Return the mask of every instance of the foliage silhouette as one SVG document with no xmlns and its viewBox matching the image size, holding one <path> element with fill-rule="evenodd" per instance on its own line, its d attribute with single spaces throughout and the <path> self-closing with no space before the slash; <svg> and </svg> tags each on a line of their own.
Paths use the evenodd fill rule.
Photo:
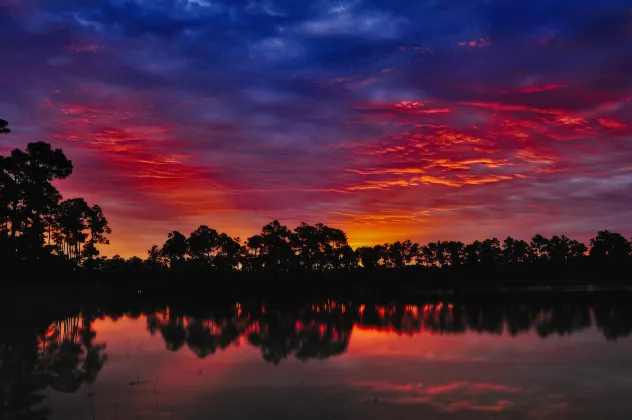
<svg viewBox="0 0 632 420">
<path fill-rule="evenodd" d="M 69 177 L 73 170 L 73 164 L 65 155 L 61 149 L 53 149 L 50 144 L 43 142 L 28 143 L 25 150 L 15 149 L 7 156 L 0 156 L 0 261 L 5 272 L 22 274 L 30 272 L 36 267 L 43 271 L 54 269 L 75 269 L 83 264 L 83 259 L 91 259 L 100 255 L 96 245 L 109 243 L 105 235 L 112 232 L 100 206 L 89 207 L 82 197 L 63 201 L 61 195 L 53 183 Z M 0 119 L 0 133 L 9 133 L 6 121 Z M 83 251 L 80 246 L 85 243 Z"/>
<path fill-rule="evenodd" d="M 8 123 L 6 120 L 0 119 L 0 134 L 8 134 L 12 131 L 8 128 Z"/>
</svg>

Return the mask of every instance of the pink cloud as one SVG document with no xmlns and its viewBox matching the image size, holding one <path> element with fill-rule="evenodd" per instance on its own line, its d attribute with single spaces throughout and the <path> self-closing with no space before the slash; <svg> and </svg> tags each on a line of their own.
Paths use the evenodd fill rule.
<svg viewBox="0 0 632 420">
<path fill-rule="evenodd" d="M 510 401 L 506 400 L 500 400 L 493 404 L 482 404 L 475 400 L 465 400 L 461 401 L 458 401 L 443 405 L 444 404 L 440 404 L 441 408 L 446 411 L 450 412 L 463 411 L 472 411 L 495 412 L 501 412 L 513 407 L 514 404 Z"/>
<path fill-rule="evenodd" d="M 72 44 L 72 45 L 65 47 L 69 50 L 76 53 L 81 53 L 96 52 L 101 50 L 105 48 L 105 46 L 104 45 L 94 44 Z"/>
</svg>

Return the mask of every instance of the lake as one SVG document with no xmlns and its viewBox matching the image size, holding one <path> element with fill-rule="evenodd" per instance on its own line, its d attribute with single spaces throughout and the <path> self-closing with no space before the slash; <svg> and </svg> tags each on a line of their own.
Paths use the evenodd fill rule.
<svg viewBox="0 0 632 420">
<path fill-rule="evenodd" d="M 322 300 L 303 305 L 236 303 L 213 308 L 173 307 L 143 303 L 131 310 L 93 306 L 65 319 L 56 320 L 32 337 L 16 332 L 2 344 L 2 366 L 6 386 L 3 398 L 13 418 L 74 420 L 109 419 L 288 419 L 624 419 L 632 414 L 632 375 L 632 302 L 591 299 L 560 298 L 553 300 L 451 301 L 447 299 L 411 305 L 399 304 L 380 305 Z"/>
</svg>

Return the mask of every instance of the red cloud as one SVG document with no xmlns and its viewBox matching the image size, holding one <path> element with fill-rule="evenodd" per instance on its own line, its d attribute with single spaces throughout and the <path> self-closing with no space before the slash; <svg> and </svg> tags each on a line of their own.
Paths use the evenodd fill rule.
<svg viewBox="0 0 632 420">
<path fill-rule="evenodd" d="M 547 92 L 551 92 L 559 90 L 567 87 L 567 85 L 561 84 L 547 84 L 543 85 L 533 85 L 521 87 L 515 90 L 504 89 L 499 92 L 501 94 L 520 93 L 525 94 L 529 94 Z"/>
<path fill-rule="evenodd" d="M 464 391 L 469 394 L 498 393 L 514 394 L 522 391 L 522 388 L 509 386 L 501 384 L 497 384 L 481 382 L 477 383 L 472 383 L 468 381 L 458 381 L 446 384 L 438 385 L 433 385 L 426 387 L 421 383 L 410 384 L 400 384 L 389 382 L 380 381 L 374 382 L 365 382 L 353 382 L 352 385 L 357 387 L 368 388 L 375 391 L 383 391 L 401 393 L 407 394 L 411 393 L 420 394 L 428 396 L 435 396 L 460 391 Z"/>
<path fill-rule="evenodd" d="M 65 47 L 72 52 L 79 53 L 96 52 L 105 48 L 103 45 L 93 44 L 86 44 L 80 45 L 76 44 L 72 44 L 72 45 Z"/>
<path fill-rule="evenodd" d="M 196 218 L 216 212 L 227 212 L 234 208 L 228 199 L 231 186 L 219 184 L 215 173 L 211 167 L 194 163 L 193 155 L 183 150 L 177 129 L 166 123 L 156 124 L 151 120 L 151 103 L 113 102 L 106 100 L 98 104 L 90 105 L 52 101 L 46 112 L 51 139 L 56 147 L 62 147 L 75 163 L 75 172 L 71 178 L 60 185 L 65 196 L 83 195 L 87 200 L 101 205 L 110 219 L 114 232 L 112 239 L 112 252 L 124 252 L 132 246 L 134 254 L 143 254 L 154 239 L 138 240 L 138 230 L 147 229 L 134 222 L 141 220 L 147 225 L 159 223 L 162 227 L 149 234 L 155 236 L 164 236 L 168 231 L 178 227 L 174 222 L 183 218 Z M 192 224 L 184 229 L 194 228 Z"/>
<path fill-rule="evenodd" d="M 456 129 L 441 125 L 427 124 L 429 116 L 419 116 L 421 122 L 408 131 L 393 134 L 373 143 L 365 144 L 361 149 L 354 149 L 353 154 L 373 157 L 362 159 L 364 167 L 350 167 L 349 171 L 364 177 L 359 183 L 348 185 L 347 190 L 380 190 L 401 187 L 413 187 L 425 184 L 438 184 L 455 187 L 466 185 L 478 185 L 527 178 L 555 165 L 560 160 L 552 151 L 551 146 L 544 146 L 542 142 L 555 142 L 588 139 L 599 135 L 599 126 L 580 116 L 567 113 L 558 109 L 542 109 L 519 105 L 504 105 L 496 103 L 464 103 L 463 106 L 493 109 L 499 113 L 485 116 L 478 125 Z M 626 126 L 600 117 L 599 124 L 612 129 L 625 130 Z M 399 103 L 394 106 L 414 111 L 423 106 L 418 103 Z M 383 113 L 380 118 L 391 118 Z M 378 109 L 388 109 L 382 105 Z"/>
<path fill-rule="evenodd" d="M 542 196 L 544 189 L 553 188 L 556 183 L 575 177 L 617 177 L 616 168 L 621 168 L 632 156 L 614 151 L 631 131 L 629 126 L 610 117 L 594 116 L 594 112 L 614 112 L 601 108 L 588 112 L 567 111 L 560 107 L 547 108 L 518 102 L 506 103 L 495 101 L 466 101 L 451 103 L 426 99 L 422 105 L 420 101 L 363 105 L 359 109 L 368 115 L 375 126 L 382 127 L 391 122 L 398 122 L 392 130 L 371 141 L 363 141 L 346 148 L 348 165 L 346 184 L 336 188 L 346 190 L 362 200 L 362 211 L 345 213 L 338 218 L 339 223 L 347 228 L 354 244 L 397 239 L 396 235 L 425 235 L 441 226 L 460 224 L 461 229 L 489 212 L 507 211 L 514 218 L 524 212 L 539 214 L 558 214 L 553 208 L 545 208 L 549 200 L 533 200 L 529 195 Z M 450 114 L 419 114 L 419 109 L 452 109 Z M 558 92 L 557 85 L 545 85 L 547 91 Z M 496 218 L 496 226 L 501 227 L 503 218 Z M 509 221 L 514 227 L 520 225 L 516 220 Z M 528 185 L 540 185 L 532 190 Z M 446 197 L 453 197 L 446 205 Z"/>
<path fill-rule="evenodd" d="M 516 393 L 522 390 L 520 387 L 514 387 L 500 384 L 484 383 L 475 383 L 471 388 L 472 393 L 494 392 L 509 393 Z"/>
<path fill-rule="evenodd" d="M 461 411 L 473 411 L 496 412 L 504 411 L 510 408 L 514 405 L 511 401 L 505 400 L 500 400 L 493 404 L 482 404 L 475 400 L 466 400 L 462 401 L 458 401 L 446 404 L 445 405 L 441 404 L 442 408 L 446 411 L 450 412 Z"/>
<path fill-rule="evenodd" d="M 389 382 L 354 382 L 353 385 L 364 388 L 368 388 L 375 391 L 381 391 L 404 392 L 408 392 L 422 390 L 420 389 L 424 387 L 421 383 L 417 384 L 397 384 Z"/>
<path fill-rule="evenodd" d="M 425 391 L 426 394 L 431 395 L 435 395 L 447 393 L 466 388 L 471 384 L 466 381 L 461 381 L 459 382 L 455 382 L 443 385 L 439 385 L 428 387 Z"/>
<path fill-rule="evenodd" d="M 460 47 L 480 48 L 488 46 L 491 44 L 489 38 L 478 38 L 480 39 L 475 39 L 468 41 L 461 41 L 456 44 Z"/>
<path fill-rule="evenodd" d="M 601 117 L 603 118 L 598 118 L 597 120 L 600 124 L 609 129 L 617 131 L 621 131 L 625 130 L 629 127 L 628 126 L 619 122 L 618 121 Z"/>
</svg>

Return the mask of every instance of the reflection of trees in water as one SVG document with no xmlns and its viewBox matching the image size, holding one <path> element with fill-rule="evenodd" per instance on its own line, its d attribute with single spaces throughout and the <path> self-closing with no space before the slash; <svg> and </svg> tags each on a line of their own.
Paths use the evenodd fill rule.
<svg viewBox="0 0 632 420">
<path fill-rule="evenodd" d="M 264 360 L 277 364 L 282 360 L 293 354 L 300 360 L 305 360 L 313 358 L 322 359 L 341 354 L 345 352 L 348 346 L 353 326 L 353 320 L 347 311 L 343 311 L 341 305 L 336 308 L 335 304 L 323 310 L 315 305 L 308 309 L 291 311 L 279 309 L 266 310 L 252 316 L 253 323 L 248 335 L 249 344 L 260 348 Z M 327 305 L 332 303 L 328 301 Z"/>
<path fill-rule="evenodd" d="M 140 307 L 100 309 L 99 318 L 110 317 L 118 319 L 124 316 L 136 318 L 144 314 L 149 334 L 161 336 L 168 351 L 178 351 L 186 346 L 199 357 L 203 358 L 244 342 L 259 348 L 265 361 L 276 364 L 292 356 L 300 360 L 322 359 L 343 354 L 347 350 L 354 327 L 412 336 L 418 334 L 462 334 L 468 332 L 483 334 L 508 334 L 512 336 L 532 332 L 543 338 L 568 335 L 594 326 L 609 341 L 632 334 L 632 304 L 604 299 L 595 301 L 552 303 L 524 302 L 433 302 L 417 305 L 396 304 L 380 305 L 325 300 L 302 306 L 247 305 L 239 304 L 219 309 L 194 309 L 180 310 L 175 307 L 149 310 Z M 44 394 L 48 388 L 63 392 L 76 392 L 84 384 L 93 384 L 106 361 L 105 344 L 95 344 L 96 333 L 91 327 L 96 316 L 86 309 L 82 314 L 56 322 L 41 330 L 8 324 L 0 336 L 0 406 L 3 410 L 1 419 L 47 419 L 49 412 L 44 405 Z"/>
<path fill-rule="evenodd" d="M 35 420 L 46 419 L 51 411 L 42 404 L 44 397 L 43 392 L 47 386 L 46 371 L 39 361 L 37 335 L 28 334 L 23 331 L 11 330 L 10 338 L 3 335 L 0 345 L 0 411 L 2 419 L 29 420 Z"/>
<path fill-rule="evenodd" d="M 40 359 L 46 368 L 50 385 L 54 390 L 62 392 L 75 392 L 84 383 L 93 384 L 107 357 L 103 352 L 106 344 L 94 344 L 93 341 L 96 336 L 95 332 L 92 328 L 92 318 L 87 314 L 83 315 L 71 318 L 52 324 L 46 334 L 41 337 L 41 344 Z"/>
<path fill-rule="evenodd" d="M 151 335 L 159 333 L 164 340 L 168 350 L 177 351 L 185 345 L 199 357 L 203 358 L 230 347 L 239 345 L 242 338 L 253 346 L 260 347 L 264 360 L 276 364 L 291 355 L 295 355 L 298 359 L 323 358 L 344 353 L 347 349 L 353 325 L 353 319 L 339 310 L 317 312 L 309 309 L 291 310 L 284 308 L 264 308 L 260 306 L 244 312 L 239 305 L 227 311 L 205 314 L 186 315 L 170 309 L 149 313 L 147 317 L 147 328 Z"/>
<path fill-rule="evenodd" d="M 632 304 L 615 303 L 603 304 L 573 303 L 535 303 L 515 302 L 495 303 L 475 302 L 459 303 L 437 302 L 418 305 L 395 304 L 389 305 L 372 305 L 327 300 L 302 307 L 250 306 L 238 304 L 229 310 L 190 316 L 167 309 L 147 314 L 147 327 L 152 335 L 159 333 L 165 341 L 167 349 L 175 351 L 187 345 L 200 359 L 238 344 L 243 337 L 250 346 L 259 347 L 264 361 L 276 364 L 292 355 L 300 360 L 321 359 L 342 354 L 347 350 L 354 327 L 396 333 L 410 336 L 423 333 L 440 334 L 462 334 L 468 332 L 497 335 L 508 334 L 512 336 L 532 332 L 543 338 L 569 335 L 595 326 L 609 340 L 630 335 L 632 331 Z"/>
<path fill-rule="evenodd" d="M 43 394 L 48 388 L 61 392 L 76 392 L 83 383 L 93 384 L 106 359 L 104 352 L 105 344 L 94 344 L 96 333 L 91 329 L 92 319 L 88 314 L 54 322 L 47 330 L 39 333 L 23 326 L 3 331 L 0 337 L 0 401 L 3 419 L 46 419 L 50 412 L 43 404 L 45 398 Z"/>
<path fill-rule="evenodd" d="M 300 360 L 321 359 L 342 354 L 347 350 L 354 326 L 361 328 L 407 335 L 426 333 L 437 334 L 462 334 L 468 332 L 497 335 L 508 334 L 512 336 L 532 332 L 543 338 L 569 335 L 595 326 L 609 340 L 632 334 L 632 305 L 618 303 L 602 304 L 555 303 L 546 304 L 513 302 L 501 303 L 454 303 L 440 302 L 417 305 L 394 304 L 385 306 L 335 302 L 328 300 L 300 308 L 248 306 L 237 305 L 232 311 L 201 316 L 185 316 L 168 310 L 149 314 L 147 320 L 148 329 L 153 335 L 159 330 L 169 350 L 176 350 L 186 345 L 201 358 L 239 343 L 242 336 L 251 345 L 260 348 L 264 360 L 276 364 L 292 355 Z"/>
<path fill-rule="evenodd" d="M 245 334 L 249 320 L 245 317 L 240 317 L 235 310 L 228 314 L 222 313 L 190 316 L 167 309 L 163 311 L 147 314 L 147 327 L 150 334 L 154 335 L 159 331 L 166 344 L 166 348 L 171 351 L 176 351 L 180 349 L 186 344 L 198 357 L 203 358 L 234 345 L 238 345 L 240 337 Z"/>
<path fill-rule="evenodd" d="M 552 335 L 567 335 L 588 328 L 592 325 L 591 307 L 586 305 L 564 304 L 541 305 L 520 303 L 486 304 L 482 303 L 454 304 L 435 303 L 416 306 L 411 305 L 386 307 L 376 306 L 370 309 L 362 305 L 357 323 L 360 327 L 371 327 L 409 335 L 425 332 L 447 334 L 473 332 L 497 335 L 506 334 L 513 336 L 534 330 L 542 339 Z M 597 323 L 598 328 L 603 330 L 603 325 Z M 632 324 L 632 319 L 623 322 Z"/>
<path fill-rule="evenodd" d="M 632 305 L 622 305 L 614 306 L 604 303 L 600 303 L 594 307 L 593 312 L 596 325 L 603 333 L 608 340 L 615 340 L 620 337 L 628 337 L 632 332 Z"/>
</svg>

